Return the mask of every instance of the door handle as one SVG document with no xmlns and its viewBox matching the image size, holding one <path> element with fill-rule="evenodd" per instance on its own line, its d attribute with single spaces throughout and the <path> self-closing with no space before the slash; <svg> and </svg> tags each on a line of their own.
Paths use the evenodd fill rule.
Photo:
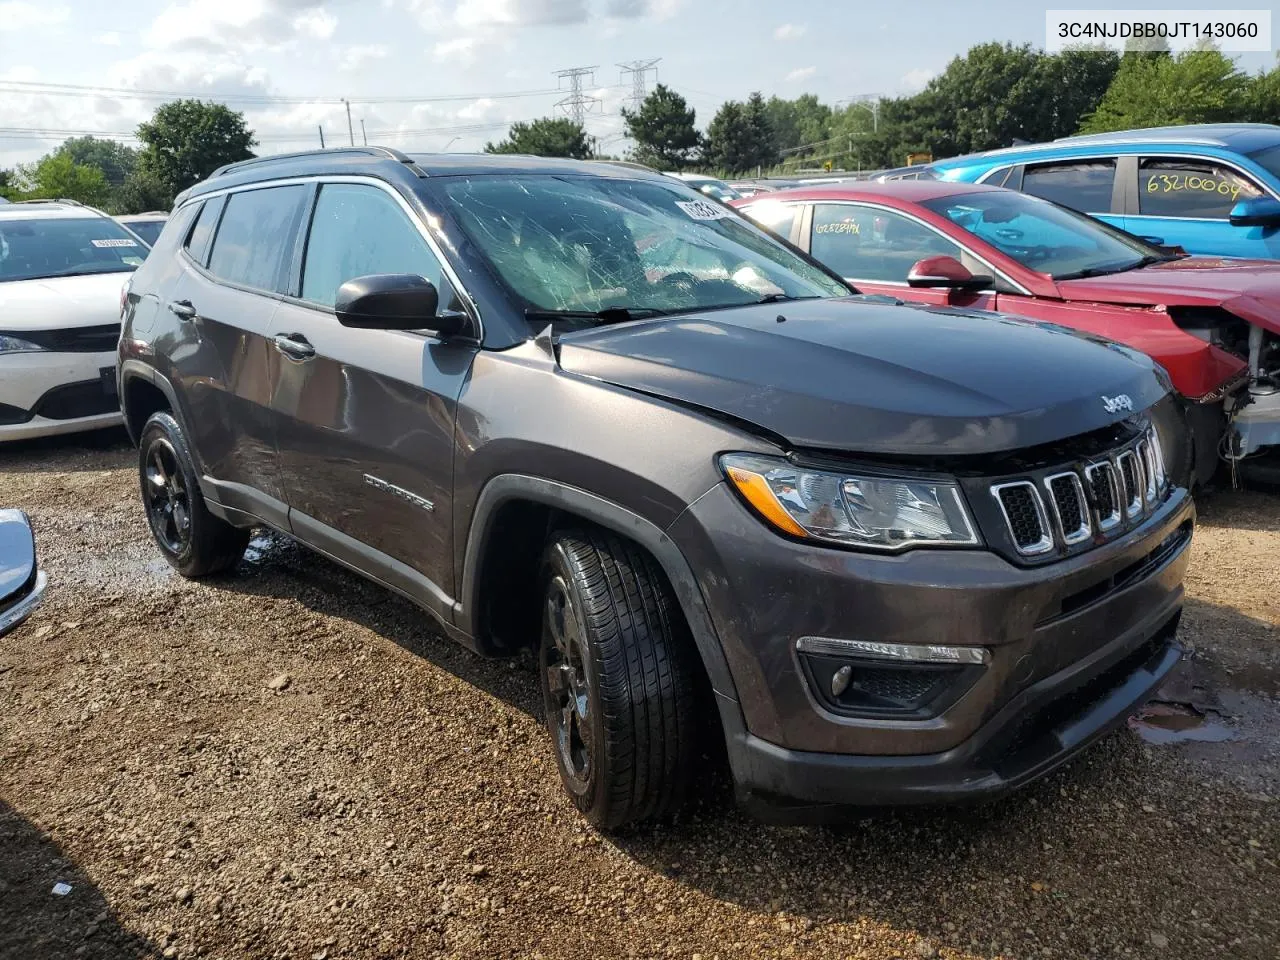
<svg viewBox="0 0 1280 960">
<path fill-rule="evenodd" d="M 170 301 L 167 305 L 169 311 L 182 320 L 192 320 L 196 317 L 197 313 L 196 309 L 189 300 L 176 300 Z"/>
<path fill-rule="evenodd" d="M 301 361 L 309 359 L 315 356 L 316 350 L 302 334 L 277 334 L 273 339 L 274 344 L 279 351 L 292 359 Z"/>
</svg>

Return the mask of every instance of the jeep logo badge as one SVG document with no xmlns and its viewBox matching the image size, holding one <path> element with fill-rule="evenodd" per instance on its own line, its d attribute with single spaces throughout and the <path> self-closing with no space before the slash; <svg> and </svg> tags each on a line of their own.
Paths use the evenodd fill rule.
<svg viewBox="0 0 1280 960">
<path fill-rule="evenodd" d="M 1114 413 L 1122 410 L 1132 412 L 1133 408 L 1133 404 L 1131 398 L 1125 394 L 1121 394 L 1114 397 L 1101 396 L 1104 407 L 1107 413 Z"/>
</svg>

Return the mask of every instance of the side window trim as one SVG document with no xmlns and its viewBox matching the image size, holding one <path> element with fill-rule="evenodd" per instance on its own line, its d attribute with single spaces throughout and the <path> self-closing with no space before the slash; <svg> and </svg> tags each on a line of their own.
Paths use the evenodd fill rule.
<svg viewBox="0 0 1280 960">
<path fill-rule="evenodd" d="M 1138 213 L 1138 174 L 1139 160 L 1136 154 L 1117 155 L 1115 178 L 1113 186 L 1112 208 L 1116 215 L 1127 216 Z"/>
<path fill-rule="evenodd" d="M 207 273 L 207 266 L 226 205 L 227 194 L 220 194 L 202 201 L 197 200 L 192 202 L 197 203 L 203 208 L 215 204 L 217 212 L 200 258 L 193 256 L 188 244 L 204 210 L 198 212 L 182 245 L 182 251 L 192 263 Z"/>
<path fill-rule="evenodd" d="M 998 269 L 986 258 L 977 254 L 969 247 L 944 233 L 935 226 L 910 212 L 864 201 L 836 200 L 814 201 L 809 204 L 810 212 L 820 202 L 833 205 L 850 206 L 901 216 L 918 224 L 972 257 L 988 269 L 993 281 L 990 291 L 1030 295 L 1030 291 Z M 855 285 L 859 282 L 907 287 L 908 283 L 897 281 L 874 280 L 868 278 L 846 277 L 845 279 Z M 1000 284 L 1007 284 L 1009 289 L 1005 290 L 1000 289 Z M 805 239 L 812 238 L 810 232 Z"/>
<path fill-rule="evenodd" d="M 1174 217 L 1140 213 L 1138 204 L 1140 191 L 1138 186 L 1141 162 L 1147 160 L 1184 161 L 1222 166 L 1238 175 L 1265 196 L 1280 200 L 1280 196 L 1253 172 L 1228 159 L 1187 152 L 1144 152 L 1134 155 L 1134 190 L 1131 216 L 1136 216 L 1152 220 L 1185 220 L 1197 222 L 1220 223 L 1225 222 L 1219 218 Z"/>
<path fill-rule="evenodd" d="M 300 299 L 303 270 L 321 184 L 317 181 L 311 181 L 308 185 L 308 194 L 303 206 L 298 227 L 294 235 L 294 243 L 290 258 L 287 276 L 283 293 L 285 299 L 290 300 Z"/>
<path fill-rule="evenodd" d="M 397 203 L 423 238 L 442 266 L 442 271 L 465 308 L 474 328 L 474 334 L 469 337 L 458 337 L 454 339 L 470 339 L 483 343 L 483 319 L 474 296 L 461 282 L 455 269 L 443 252 L 439 244 L 426 227 L 420 214 L 390 182 L 377 177 L 353 174 L 343 175 L 321 174 L 288 177 L 240 185 L 200 194 L 190 202 L 223 197 L 225 210 L 225 198 L 231 194 L 250 190 L 295 185 L 319 187 L 327 183 L 360 184 L 374 186 L 390 195 Z M 278 293 L 240 286 L 211 274 L 205 266 L 196 264 L 204 277 L 212 282 L 290 302 L 293 305 L 323 310 L 322 306 Z"/>
</svg>

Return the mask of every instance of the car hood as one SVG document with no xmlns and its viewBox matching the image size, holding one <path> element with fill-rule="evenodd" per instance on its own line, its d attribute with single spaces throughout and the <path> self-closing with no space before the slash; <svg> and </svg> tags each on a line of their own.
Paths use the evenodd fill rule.
<svg viewBox="0 0 1280 960">
<path fill-rule="evenodd" d="M 1127 394 L 1135 412 L 1152 405 L 1167 392 L 1168 382 L 1147 357 L 1126 347 L 1063 328 L 984 312 L 897 305 L 847 298 L 744 307 L 637 322 L 569 334 L 560 339 L 560 365 L 566 371 L 747 421 L 797 447 L 892 455 L 981 454 L 1024 448 L 1105 427 L 1129 415 L 1122 408 L 1110 413 L 1104 399 Z"/>
<path fill-rule="evenodd" d="M 27 593 L 35 576 L 36 558 L 33 535 L 26 516 L 16 509 L 0 509 L 0 611 L 11 604 L 10 602 Z"/>
<path fill-rule="evenodd" d="M 120 291 L 132 276 L 132 272 L 114 272 L 81 276 L 0 282 L 0 328 L 10 332 L 100 325 L 120 321 Z"/>
<path fill-rule="evenodd" d="M 1056 284 L 1060 294 L 1066 300 L 1154 306 L 1219 306 L 1271 332 L 1280 333 L 1280 263 L 1272 261 L 1201 257 L 1190 257 L 1106 276 L 1060 281 Z"/>
</svg>

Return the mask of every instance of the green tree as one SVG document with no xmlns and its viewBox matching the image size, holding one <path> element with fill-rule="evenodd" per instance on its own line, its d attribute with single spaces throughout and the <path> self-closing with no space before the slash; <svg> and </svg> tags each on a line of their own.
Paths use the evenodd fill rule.
<svg viewBox="0 0 1280 960">
<path fill-rule="evenodd" d="M 33 164 L 18 167 L 17 178 L 21 199 L 68 199 L 94 206 L 102 206 L 110 196 L 110 189 L 103 172 L 95 167 L 75 163 L 65 154 L 55 151 Z"/>
<path fill-rule="evenodd" d="M 664 170 L 681 170 L 693 161 L 701 146 L 701 138 L 695 126 L 696 113 L 681 95 L 662 84 L 658 84 L 635 111 L 623 109 L 622 113 L 627 133 L 635 142 L 636 146 L 631 155 L 633 160 Z"/>
<path fill-rule="evenodd" d="M 1280 124 L 1280 64 L 1269 71 L 1261 72 L 1251 80 L 1249 87 L 1247 115 L 1248 119 L 1265 123 Z"/>
<path fill-rule="evenodd" d="M 705 157 L 707 165 L 727 173 L 744 172 L 760 167 L 771 167 L 778 161 L 778 152 L 764 101 L 759 93 L 753 93 L 746 102 L 728 101 L 722 105 L 708 127 Z"/>
<path fill-rule="evenodd" d="M 828 139 L 833 111 L 831 107 L 820 102 L 815 94 L 805 94 L 793 100 L 771 97 L 765 104 L 765 110 L 774 134 L 775 143 L 779 150 L 790 150 L 808 144 L 814 144 Z"/>
<path fill-rule="evenodd" d="M 593 147 L 591 140 L 582 126 L 566 118 L 542 118 L 529 122 L 519 122 L 513 123 L 505 139 L 497 143 L 486 143 L 485 153 L 519 154 L 586 159 L 592 155 Z"/>
<path fill-rule="evenodd" d="M 135 168 L 138 153 L 135 149 L 115 141 L 86 136 L 66 140 L 55 152 L 69 157 L 75 164 L 97 168 L 102 171 L 108 183 L 114 187 L 120 187 Z"/>
<path fill-rule="evenodd" d="M 149 173 L 135 170 L 115 193 L 115 203 L 118 213 L 136 213 L 168 210 L 172 206 L 174 194 L 168 186 Z"/>
<path fill-rule="evenodd" d="M 168 201 L 160 206 L 168 208 L 176 194 L 209 176 L 213 171 L 224 164 L 251 158 L 256 141 L 242 114 L 222 104 L 191 99 L 181 99 L 164 104 L 158 108 L 150 121 L 140 124 L 136 133 L 144 145 L 134 170 L 150 182 L 162 186 Z"/>
<path fill-rule="evenodd" d="M 1238 71 L 1234 62 L 1217 51 L 1191 50 L 1172 56 L 1125 55 L 1102 101 L 1079 128 L 1086 133 L 1196 123 L 1228 122 L 1245 118 L 1256 103 L 1257 81 Z"/>
</svg>

